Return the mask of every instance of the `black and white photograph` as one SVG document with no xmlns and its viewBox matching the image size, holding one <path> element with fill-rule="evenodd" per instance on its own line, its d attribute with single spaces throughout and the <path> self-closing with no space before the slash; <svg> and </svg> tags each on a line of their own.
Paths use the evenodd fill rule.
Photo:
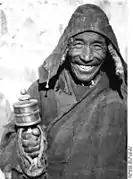
<svg viewBox="0 0 133 179">
<path fill-rule="evenodd" d="M 128 15 L 129 11 L 128 0 L 0 0 L 0 179 L 128 179 L 132 178 L 132 135 L 128 133 L 132 130 L 132 120 L 128 114 L 128 64 L 130 58 L 128 52 L 128 39 L 132 45 L 131 37 L 128 32 L 129 27 Z M 130 104 L 132 113 L 132 104 Z M 133 65 L 129 65 L 132 69 Z"/>
</svg>

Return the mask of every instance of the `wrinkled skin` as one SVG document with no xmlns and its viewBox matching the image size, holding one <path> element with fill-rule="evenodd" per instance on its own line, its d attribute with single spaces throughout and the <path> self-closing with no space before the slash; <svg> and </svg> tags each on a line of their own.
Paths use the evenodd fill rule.
<svg viewBox="0 0 133 179">
<path fill-rule="evenodd" d="M 40 137 L 40 133 L 38 129 L 39 128 L 34 127 L 33 129 L 32 127 L 32 133 L 28 133 L 28 130 L 25 130 L 22 135 L 22 144 L 24 148 L 25 153 L 28 153 L 29 156 L 33 158 L 37 157 L 39 153 L 38 153 L 40 149 L 40 139 L 41 141 Z"/>
<path fill-rule="evenodd" d="M 93 31 L 98 32 L 107 38 L 111 43 L 118 54 L 120 60 L 123 64 L 125 77 L 126 75 L 126 66 L 120 54 L 119 49 L 115 35 L 104 12 L 97 6 L 90 4 L 86 4 L 77 8 L 70 20 L 54 51 L 45 59 L 46 65 L 43 64 L 39 70 L 39 80 L 32 84 L 28 91 L 32 98 L 37 98 L 39 102 L 41 111 L 42 125 L 47 124 L 49 129 L 48 134 L 48 141 L 49 145 L 48 152 L 48 173 L 50 179 L 69 179 L 79 179 L 83 178 L 86 179 L 91 178 L 105 179 L 126 178 L 126 156 L 126 118 L 125 99 L 118 97 L 118 87 L 116 92 L 112 90 L 109 85 L 110 76 L 102 76 L 98 84 L 87 90 L 87 95 L 84 99 L 80 93 L 81 100 L 76 105 L 75 93 L 71 91 L 72 85 L 68 82 L 72 81 L 67 70 L 61 74 L 58 84 L 59 88 L 52 89 L 49 84 L 49 89 L 45 89 L 45 82 L 49 82 L 53 80 L 59 68 L 62 63 L 67 52 L 67 45 L 71 37 L 76 37 L 76 34 L 86 31 Z M 97 76 L 103 62 L 104 62 L 106 55 L 106 45 L 105 48 L 105 52 L 95 46 L 97 51 L 90 49 L 86 47 L 87 43 L 92 48 L 92 44 L 83 40 L 83 48 L 72 50 L 72 45 L 69 52 L 70 58 L 66 59 L 71 62 L 71 70 L 74 77 L 74 75 L 83 82 L 90 81 L 95 75 Z M 18 159 L 12 161 L 12 159 L 16 154 L 14 142 L 16 138 L 13 136 L 9 137 L 13 127 L 8 126 L 5 139 L 6 147 L 4 145 L 1 153 L 0 163 L 1 167 L 5 167 L 5 163 L 4 159 L 7 158 L 7 163 L 16 164 L 12 166 L 21 171 L 17 166 L 19 165 Z M 32 132 L 30 136 L 26 136 L 26 130 L 22 137 L 24 150 L 28 153 L 37 152 L 34 147 L 38 146 L 39 140 L 39 136 L 36 135 L 36 132 Z M 77 58 L 81 64 L 84 63 L 83 70 L 80 68 L 74 70 L 72 61 L 76 61 Z M 65 114 L 58 121 L 53 121 L 58 116 L 58 112 Z M 93 65 L 98 67 L 88 69 L 85 64 L 92 65 L 90 64 L 96 61 Z M 23 178 L 18 171 L 15 178 Z M 90 69 L 96 69 L 90 74 Z M 107 70 L 115 66 L 108 66 Z M 85 59 L 90 59 L 90 62 L 86 62 Z M 111 58 L 108 60 L 113 60 L 114 63 L 115 58 Z M 79 53 L 76 57 L 75 51 Z M 9 150 L 14 151 L 13 155 Z M 70 110 L 68 113 L 67 111 L 70 106 Z M 86 58 L 82 57 L 86 54 Z M 15 175 L 15 171 L 11 172 Z M 88 57 L 88 56 L 95 57 L 93 58 Z M 88 39 L 87 36 L 84 40 Z M 13 129 L 14 133 L 17 132 Z"/>
<path fill-rule="evenodd" d="M 104 61 L 106 57 L 106 55 L 107 47 L 105 38 L 98 34 L 93 32 L 85 32 L 80 34 L 79 34 L 74 37 L 73 42 L 71 45 L 69 52 L 71 70 L 72 72 L 81 83 L 87 82 L 88 83 L 97 75 L 101 68 L 101 66 Z M 22 142 L 24 149 L 24 151 L 30 155 L 32 158 L 37 157 L 39 149 L 40 149 L 39 142 L 40 144 L 40 138 L 39 133 L 38 133 L 36 128 L 34 128 L 31 134 L 28 134 L 27 131 L 24 132 L 22 138 Z"/>
<path fill-rule="evenodd" d="M 85 32 L 80 34 L 79 34 L 74 37 L 69 52 L 69 62 L 70 60 L 72 74 L 82 83 L 86 82 L 88 83 L 97 75 L 100 70 L 101 66 L 104 61 L 106 57 L 107 47 L 105 38 L 100 35 L 93 32 Z"/>
</svg>

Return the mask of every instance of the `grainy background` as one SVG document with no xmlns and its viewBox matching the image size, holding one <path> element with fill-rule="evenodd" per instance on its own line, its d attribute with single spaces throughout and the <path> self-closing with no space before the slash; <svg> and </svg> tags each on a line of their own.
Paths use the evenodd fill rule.
<svg viewBox="0 0 133 179">
<path fill-rule="evenodd" d="M 32 82 L 38 78 L 38 68 L 53 49 L 57 43 L 73 12 L 78 5 L 85 3 L 91 3 L 98 4 L 105 11 L 109 18 L 117 37 L 121 52 L 125 60 L 127 60 L 127 4 L 126 0 L 5 0 L 1 0 L 0 11 L 0 92 L 4 93 L 6 97 L 9 101 L 11 105 L 19 98 L 20 89 L 24 87 L 27 88 Z"/>
</svg>

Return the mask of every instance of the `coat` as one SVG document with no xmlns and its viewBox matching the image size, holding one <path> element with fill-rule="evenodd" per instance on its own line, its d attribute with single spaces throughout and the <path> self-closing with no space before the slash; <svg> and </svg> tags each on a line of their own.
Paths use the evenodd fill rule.
<svg viewBox="0 0 133 179">
<path fill-rule="evenodd" d="M 79 179 L 94 179 L 92 178 L 105 179 L 126 178 L 126 142 L 127 129 L 126 131 L 127 123 L 126 104 L 122 100 L 117 92 L 110 89 L 109 86 L 109 82 L 107 77 L 104 73 L 97 85 L 87 90 L 80 100 L 77 101 L 73 93 L 65 90 L 72 88 L 67 86 L 67 88 L 60 78 L 58 85 L 60 84 L 60 88 L 55 91 L 51 89 L 48 91 L 46 97 L 46 91 L 40 87 L 40 92 L 38 82 L 35 82 L 29 89 L 29 94 L 34 98 L 38 99 L 41 111 L 42 125 L 47 125 L 48 145 L 48 171 L 49 179 Z M 14 157 L 12 165 L 16 170 L 13 170 L 18 179 L 21 178 L 21 171 L 18 167 L 19 163 Z M 12 141 L 13 132 L 8 141 Z M 13 144 L 13 151 L 15 146 Z M 18 169 L 19 172 L 15 172 Z"/>
<path fill-rule="evenodd" d="M 109 25 L 106 17 L 103 11 L 98 7 L 94 5 L 82 5 L 76 10 L 69 23 L 57 46 L 53 52 L 45 61 L 39 70 L 39 80 L 32 84 L 28 91 L 32 98 L 36 98 L 39 103 L 41 119 L 41 126 L 46 125 L 47 127 L 47 133 L 48 147 L 47 151 L 48 163 L 48 179 L 118 179 L 126 179 L 127 158 L 126 154 L 127 148 L 127 120 L 126 89 L 126 65 L 120 54 L 117 42 L 113 32 Z M 78 96 L 73 87 L 71 76 L 68 70 L 65 66 L 64 60 L 67 54 L 67 43 L 69 38 L 75 34 L 86 31 L 86 30 L 91 31 L 98 32 L 107 38 L 117 52 L 117 58 L 121 62 L 123 71 L 121 74 L 115 73 L 116 68 L 111 64 L 114 62 L 114 58 L 109 57 L 106 61 L 105 70 L 101 71 L 100 77 L 95 85 L 77 88 L 79 91 Z M 0 168 L 6 171 L 6 165 L 11 171 L 14 179 L 23 179 L 24 177 L 16 153 L 16 134 L 17 130 L 13 119 L 12 122 L 6 126 L 5 133 L 3 137 L 0 149 Z M 43 173 L 40 179 L 44 177 Z M 91 15 L 93 11 L 95 13 Z M 83 27 L 82 24 L 86 24 Z"/>
</svg>

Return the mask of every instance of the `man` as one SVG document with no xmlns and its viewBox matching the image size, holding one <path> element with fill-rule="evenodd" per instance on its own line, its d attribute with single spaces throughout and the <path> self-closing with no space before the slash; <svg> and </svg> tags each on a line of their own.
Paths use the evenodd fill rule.
<svg viewBox="0 0 133 179">
<path fill-rule="evenodd" d="M 127 119 L 126 108 L 126 98 L 127 94 L 126 89 L 127 67 L 120 53 L 116 38 L 105 14 L 98 6 L 90 4 L 86 4 L 78 7 L 72 16 L 57 46 L 51 55 L 45 61 L 39 70 L 39 80 L 32 84 L 28 91 L 32 98 L 38 99 L 40 108 L 41 122 L 41 126 L 45 125 L 47 129 L 47 143 L 48 141 L 47 157 L 48 165 L 46 178 L 51 179 L 117 179 L 126 179 L 126 165 L 127 161 L 126 154 Z M 25 178 L 19 163 L 20 160 L 24 160 L 24 156 L 16 156 L 16 134 L 17 130 L 13 122 L 7 126 L 2 142 L 0 158 L 1 162 L 0 166 L 4 172 L 7 164 L 12 172 L 13 179 Z M 35 156 L 40 146 L 38 142 L 39 137 L 36 134 L 36 128 L 34 128 L 30 137 L 28 137 L 26 132 L 23 133 L 22 142 L 24 151 Z M 39 177 L 45 178 L 45 173 Z M 11 158 L 14 158 L 13 163 Z M 6 159 L 3 157 L 6 155 Z"/>
</svg>

